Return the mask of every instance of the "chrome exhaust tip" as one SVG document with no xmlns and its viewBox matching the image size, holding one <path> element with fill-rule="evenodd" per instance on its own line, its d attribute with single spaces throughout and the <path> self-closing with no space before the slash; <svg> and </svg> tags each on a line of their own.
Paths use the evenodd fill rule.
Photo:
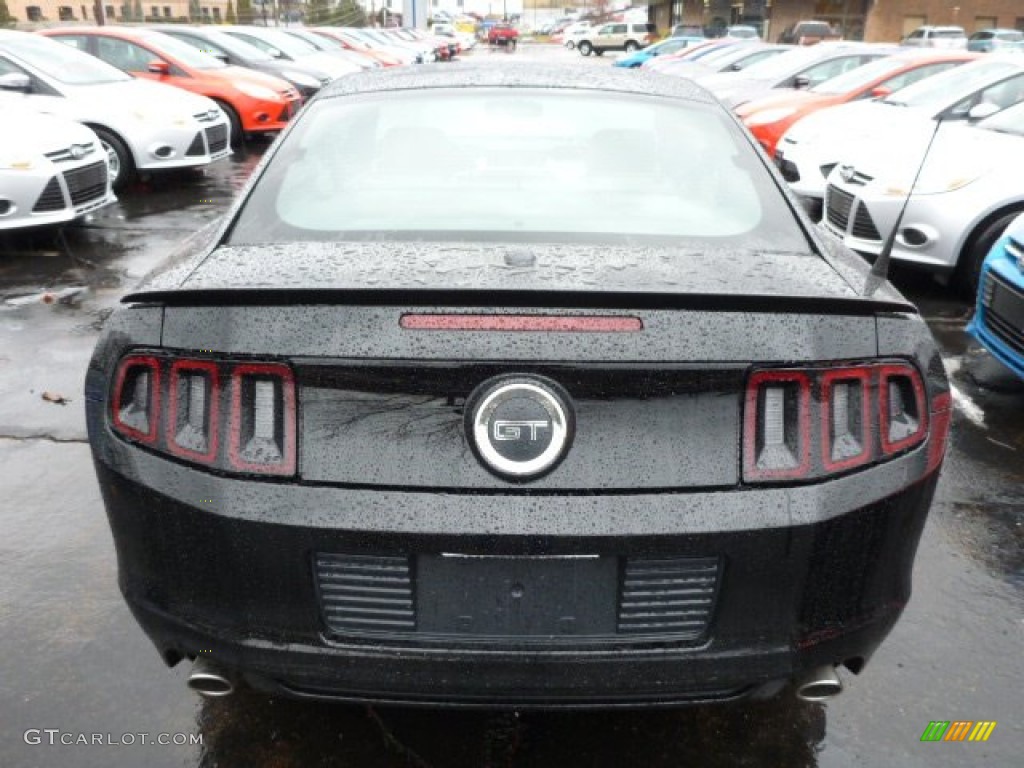
<svg viewBox="0 0 1024 768">
<path fill-rule="evenodd" d="M 228 696 L 234 692 L 234 684 L 230 679 L 222 674 L 205 659 L 197 657 L 190 672 L 187 682 L 187 687 L 203 696 L 212 698 Z"/>
<path fill-rule="evenodd" d="M 835 697 L 842 692 L 843 686 L 833 666 L 824 666 L 813 669 L 808 673 L 797 683 L 796 692 L 797 698 L 804 702 L 815 703 L 824 702 Z"/>
</svg>

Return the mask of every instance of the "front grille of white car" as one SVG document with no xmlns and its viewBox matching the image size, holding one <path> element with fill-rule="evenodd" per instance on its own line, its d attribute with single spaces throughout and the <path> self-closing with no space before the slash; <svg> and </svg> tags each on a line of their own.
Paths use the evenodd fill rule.
<svg viewBox="0 0 1024 768">
<path fill-rule="evenodd" d="M 833 185 L 829 185 L 826 190 L 825 203 L 826 219 L 831 226 L 841 234 L 849 234 L 859 239 L 870 241 L 881 241 L 881 236 L 866 206 L 852 195 Z"/>
</svg>

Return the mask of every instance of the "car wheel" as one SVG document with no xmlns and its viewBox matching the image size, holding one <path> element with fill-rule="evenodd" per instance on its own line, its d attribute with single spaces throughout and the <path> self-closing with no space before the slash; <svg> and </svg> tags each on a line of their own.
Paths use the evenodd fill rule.
<svg viewBox="0 0 1024 768">
<path fill-rule="evenodd" d="M 216 99 L 214 100 L 227 117 L 230 125 L 230 143 L 233 148 L 241 148 L 245 140 L 245 136 L 242 127 L 241 121 L 236 111 L 227 102 Z"/>
<path fill-rule="evenodd" d="M 116 191 L 120 191 L 133 181 L 136 174 L 134 160 L 130 151 L 120 137 L 105 128 L 94 126 L 90 126 L 100 140 L 101 148 L 107 155 L 109 166 L 109 176 L 112 188 Z"/>
<path fill-rule="evenodd" d="M 565 43 L 565 47 L 570 50 L 573 50 L 575 46 L 574 42 L 570 40 Z"/>
<path fill-rule="evenodd" d="M 584 56 L 590 56 L 593 51 L 592 45 L 587 41 L 581 41 L 578 46 L 579 52 Z"/>
<path fill-rule="evenodd" d="M 639 48 L 639 44 L 631 40 L 626 42 L 625 47 L 625 52 L 636 52 Z"/>
<path fill-rule="evenodd" d="M 972 236 L 959 259 L 955 276 L 956 289 L 967 299 L 973 302 L 976 298 L 978 290 L 982 265 L 988 253 L 1012 221 L 1022 211 L 1014 210 L 1000 215 L 977 230 Z"/>
</svg>

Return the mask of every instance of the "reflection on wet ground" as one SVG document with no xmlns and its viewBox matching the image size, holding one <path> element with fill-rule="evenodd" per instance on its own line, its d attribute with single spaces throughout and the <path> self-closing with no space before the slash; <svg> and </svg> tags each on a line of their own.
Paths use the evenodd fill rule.
<svg viewBox="0 0 1024 768">
<path fill-rule="evenodd" d="M 801 768 L 817 765 L 816 757 L 825 734 L 825 709 L 820 705 L 802 703 L 787 695 L 775 701 L 672 710 L 592 713 L 476 712 L 327 705 L 266 698 L 250 692 L 228 699 L 204 701 L 198 720 L 204 739 L 200 766 L 242 765 L 281 768 L 352 766 L 397 766 L 467 768 L 518 766 L 645 766 L 650 767 L 768 765 Z"/>
</svg>

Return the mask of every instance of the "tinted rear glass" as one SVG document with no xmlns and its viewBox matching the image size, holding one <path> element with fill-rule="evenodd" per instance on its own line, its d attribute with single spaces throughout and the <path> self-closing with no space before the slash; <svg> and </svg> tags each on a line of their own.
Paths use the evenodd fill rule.
<svg viewBox="0 0 1024 768">
<path fill-rule="evenodd" d="M 230 239 L 237 244 L 378 238 L 577 242 L 699 241 L 756 250 L 807 251 L 808 243 L 785 200 L 740 129 L 716 106 L 638 96 L 583 91 L 480 88 L 476 89 L 409 91 L 322 100 L 310 105 L 266 169 L 241 212 Z"/>
</svg>

